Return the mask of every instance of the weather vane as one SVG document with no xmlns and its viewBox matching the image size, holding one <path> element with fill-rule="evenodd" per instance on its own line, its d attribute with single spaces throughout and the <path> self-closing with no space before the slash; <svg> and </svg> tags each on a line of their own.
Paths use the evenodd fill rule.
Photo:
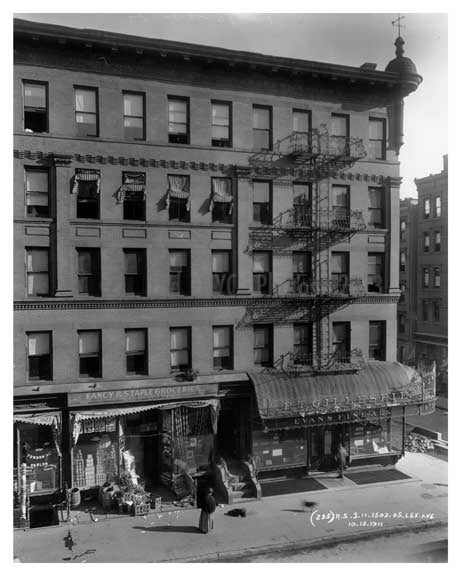
<svg viewBox="0 0 461 576">
<path fill-rule="evenodd" d="M 400 38 L 401 28 L 405 27 L 401 22 L 405 17 L 399 14 L 397 18 L 391 22 L 394 27 L 398 27 L 398 35 Z"/>
</svg>

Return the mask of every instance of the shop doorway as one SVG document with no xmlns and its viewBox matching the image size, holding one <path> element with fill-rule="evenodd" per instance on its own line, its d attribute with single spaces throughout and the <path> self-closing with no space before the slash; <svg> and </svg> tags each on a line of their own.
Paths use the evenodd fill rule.
<svg viewBox="0 0 461 576">
<path fill-rule="evenodd" d="M 223 399 L 221 403 L 218 421 L 216 452 L 226 460 L 240 460 L 246 457 L 249 449 L 249 399 Z"/>
<path fill-rule="evenodd" d="M 347 445 L 344 425 L 333 425 L 329 426 L 320 426 L 310 428 L 308 432 L 308 469 L 322 471 L 330 470 L 336 467 L 335 453 L 340 442 L 347 447 Z"/>
</svg>

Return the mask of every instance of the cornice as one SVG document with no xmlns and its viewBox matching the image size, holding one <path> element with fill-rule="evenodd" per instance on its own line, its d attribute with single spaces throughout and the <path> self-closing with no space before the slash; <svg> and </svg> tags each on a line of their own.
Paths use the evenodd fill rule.
<svg viewBox="0 0 461 576">
<path fill-rule="evenodd" d="M 174 308 L 219 307 L 239 307 L 252 308 L 294 306 L 302 307 L 307 305 L 314 306 L 321 300 L 314 295 L 296 298 L 292 297 L 256 297 L 252 298 L 246 297 L 202 298 L 127 300 L 56 300 L 50 299 L 42 301 L 14 301 L 14 311 L 47 310 L 98 309 L 153 309 Z M 340 300 L 347 304 L 393 304 L 398 302 L 400 295 L 381 294 L 355 297 L 350 300 Z"/>
<path fill-rule="evenodd" d="M 272 170 L 258 170 L 245 166 L 237 166 L 233 164 L 213 163 L 190 161 L 147 158 L 138 158 L 119 156 L 107 156 L 87 154 L 75 154 L 66 156 L 68 163 L 75 162 L 86 164 L 109 165 L 127 167 L 160 168 L 172 170 L 215 172 L 233 175 L 239 179 L 249 179 L 260 176 L 269 179 L 279 180 L 282 175 L 298 179 L 303 177 L 312 180 L 312 171 L 299 168 L 291 168 Z M 391 183 L 392 186 L 400 186 L 401 178 L 384 176 L 380 174 L 368 174 L 357 172 L 349 172 L 340 171 L 329 174 L 331 179 L 350 181 L 360 181 L 381 184 Z M 56 162 L 56 158 L 65 157 L 55 152 L 47 152 L 15 149 L 13 152 L 14 158 L 51 163 Z"/>
</svg>

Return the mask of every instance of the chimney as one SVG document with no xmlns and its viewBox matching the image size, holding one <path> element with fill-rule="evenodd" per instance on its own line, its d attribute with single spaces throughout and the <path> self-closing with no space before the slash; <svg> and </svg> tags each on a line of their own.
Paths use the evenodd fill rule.
<svg viewBox="0 0 461 576">
<path fill-rule="evenodd" d="M 446 155 L 443 155 L 443 170 L 444 172 L 448 172 L 448 154 L 444 154 Z"/>
</svg>

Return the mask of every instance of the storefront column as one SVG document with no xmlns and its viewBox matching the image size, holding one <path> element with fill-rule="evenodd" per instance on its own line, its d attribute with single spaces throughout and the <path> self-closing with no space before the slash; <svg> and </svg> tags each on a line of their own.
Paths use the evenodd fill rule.
<svg viewBox="0 0 461 576">
<path fill-rule="evenodd" d="M 238 170 L 236 173 L 237 190 L 236 195 L 237 213 L 236 240 L 234 240 L 236 266 L 235 270 L 237 278 L 236 287 L 236 294 L 241 295 L 250 295 L 252 290 L 251 282 L 252 278 L 251 259 L 249 252 L 249 229 L 251 208 L 250 195 L 250 181 L 247 171 Z"/>
<path fill-rule="evenodd" d="M 53 239 L 55 258 L 54 274 L 55 290 L 55 297 L 69 298 L 73 296 L 72 291 L 72 274 L 71 265 L 72 259 L 68 256 L 71 254 L 70 237 L 70 166 L 72 161 L 72 157 L 68 155 L 54 154 L 52 158 L 55 171 L 55 225 L 53 229 Z"/>
</svg>

